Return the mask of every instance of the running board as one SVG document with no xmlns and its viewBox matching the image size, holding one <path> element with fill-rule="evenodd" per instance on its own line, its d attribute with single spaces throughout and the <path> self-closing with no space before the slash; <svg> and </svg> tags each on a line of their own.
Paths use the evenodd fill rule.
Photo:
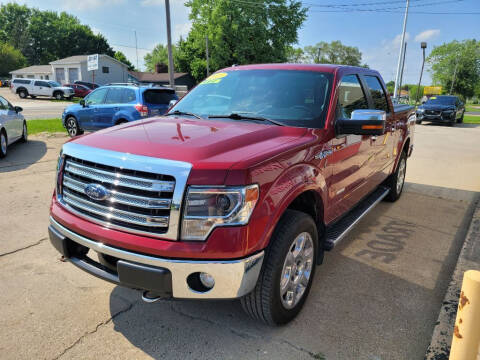
<svg viewBox="0 0 480 360">
<path fill-rule="evenodd" d="M 388 195 L 389 189 L 385 187 L 381 186 L 367 197 L 340 220 L 334 224 L 326 228 L 326 235 L 324 245 L 324 250 L 330 250 L 342 240 L 366 214 L 367 214 L 384 198 Z"/>
</svg>

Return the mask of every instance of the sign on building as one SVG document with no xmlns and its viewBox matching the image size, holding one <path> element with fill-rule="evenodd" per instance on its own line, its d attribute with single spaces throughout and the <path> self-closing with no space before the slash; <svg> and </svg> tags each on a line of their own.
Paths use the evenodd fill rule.
<svg viewBox="0 0 480 360">
<path fill-rule="evenodd" d="M 87 60 L 87 70 L 89 71 L 98 70 L 98 60 L 99 56 L 98 54 L 94 54 L 92 55 L 88 55 Z"/>
<path fill-rule="evenodd" d="M 442 86 L 425 86 L 424 89 L 424 95 L 440 95 L 442 92 Z"/>
</svg>

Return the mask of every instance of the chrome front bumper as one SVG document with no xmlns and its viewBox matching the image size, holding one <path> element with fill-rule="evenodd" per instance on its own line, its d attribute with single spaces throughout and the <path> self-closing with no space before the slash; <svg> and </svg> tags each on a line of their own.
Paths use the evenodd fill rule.
<svg viewBox="0 0 480 360">
<path fill-rule="evenodd" d="M 229 299 L 242 297 L 253 290 L 257 281 L 263 261 L 264 251 L 246 258 L 235 260 L 184 260 L 160 258 L 136 253 L 121 249 L 115 248 L 87 238 L 71 231 L 50 217 L 50 236 L 52 244 L 73 263 L 84 270 L 108 281 L 129 287 L 147 290 L 152 290 L 142 287 L 142 280 L 137 287 L 131 280 L 127 282 L 122 281 L 122 273 L 120 272 L 102 270 L 102 264 L 95 268 L 95 262 L 88 257 L 87 261 L 65 254 L 59 241 L 66 241 L 75 243 L 101 254 L 110 256 L 119 260 L 123 263 L 135 267 L 138 263 L 144 269 L 151 269 L 152 273 L 157 273 L 164 270 L 171 273 L 171 293 L 174 298 L 199 299 Z M 215 283 L 213 288 L 204 292 L 199 292 L 191 289 L 187 282 L 188 275 L 198 272 L 205 272 L 213 276 Z"/>
</svg>

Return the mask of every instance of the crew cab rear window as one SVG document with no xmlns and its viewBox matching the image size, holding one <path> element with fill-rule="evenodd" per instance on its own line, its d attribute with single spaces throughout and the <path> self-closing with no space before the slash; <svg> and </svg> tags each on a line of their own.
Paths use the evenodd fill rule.
<svg viewBox="0 0 480 360">
<path fill-rule="evenodd" d="M 175 99 L 175 92 L 172 90 L 146 90 L 144 93 L 144 99 L 146 103 L 151 104 L 169 104 L 170 101 Z"/>
<path fill-rule="evenodd" d="M 50 87 L 49 83 L 45 81 L 35 81 L 34 86 L 46 87 Z"/>
<path fill-rule="evenodd" d="M 371 94 L 374 104 L 374 108 L 377 110 L 383 110 L 388 113 L 389 111 L 387 99 L 386 95 L 382 86 L 379 80 L 376 76 L 364 76 L 366 82 Z"/>
<path fill-rule="evenodd" d="M 364 109 L 368 109 L 368 103 L 360 82 L 357 75 L 347 75 L 342 78 L 339 87 L 338 105 L 337 109 L 338 113 L 337 117 L 346 119 L 350 119 L 351 115 L 354 110 Z"/>
</svg>

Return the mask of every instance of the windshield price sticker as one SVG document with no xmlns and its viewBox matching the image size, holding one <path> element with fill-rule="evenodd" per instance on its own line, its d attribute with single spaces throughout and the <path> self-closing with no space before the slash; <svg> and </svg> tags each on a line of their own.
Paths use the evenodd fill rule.
<svg viewBox="0 0 480 360">
<path fill-rule="evenodd" d="M 209 77 L 204 81 L 200 84 L 215 84 L 219 83 L 222 79 L 228 75 L 228 74 L 224 72 L 222 73 L 218 73 L 214 74 Z"/>
</svg>

